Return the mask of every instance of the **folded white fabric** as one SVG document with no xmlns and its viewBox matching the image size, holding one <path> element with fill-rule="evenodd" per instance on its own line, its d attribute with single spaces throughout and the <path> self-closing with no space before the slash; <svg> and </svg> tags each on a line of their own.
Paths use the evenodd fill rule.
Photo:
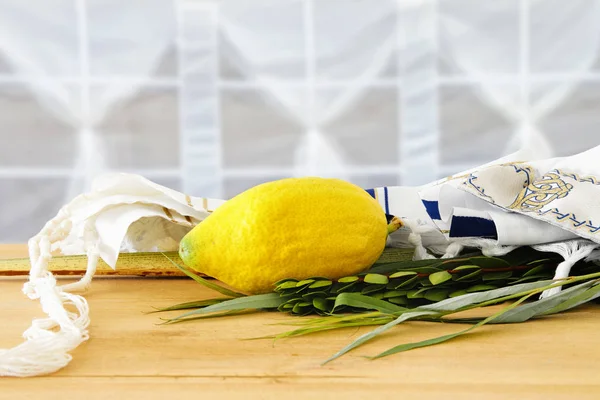
<svg viewBox="0 0 600 400">
<path fill-rule="evenodd" d="M 29 248 L 31 267 L 29 279 L 22 290 L 32 299 L 39 299 L 47 318 L 36 319 L 24 334 L 25 341 L 12 349 L 0 349 L 0 376 L 16 376 L 20 377 L 41 375 L 53 372 L 67 365 L 71 359 L 69 352 L 88 338 L 89 312 L 86 300 L 81 296 L 69 292 L 85 290 L 91 282 L 99 257 L 114 269 L 118 256 L 121 252 L 142 251 L 171 251 L 177 249 L 179 241 L 194 225 L 210 215 L 210 211 L 221 205 L 225 201 L 212 199 L 191 197 L 154 183 L 139 176 L 127 174 L 111 174 L 98 179 L 94 184 L 91 192 L 77 197 L 59 211 L 58 215 L 47 223 L 39 233 L 29 241 Z M 60 249 L 63 254 L 87 254 L 88 262 L 86 274 L 79 282 L 58 287 L 54 277 L 48 270 L 52 250 Z M 77 311 L 66 311 L 73 308 Z"/>
<path fill-rule="evenodd" d="M 600 232 L 600 146 L 573 157 L 549 159 L 532 151 L 524 150 L 487 165 L 420 187 L 383 187 L 367 190 L 381 205 L 385 212 L 403 219 L 406 226 L 392 234 L 388 242 L 389 246 L 415 246 L 415 258 L 454 257 L 466 246 L 479 248 L 487 255 L 504 254 L 520 246 L 531 246 L 541 251 L 551 251 L 562 255 L 566 260 L 557 267 L 556 278 L 568 276 L 571 266 L 581 258 L 600 259 Z M 29 243 L 31 272 L 23 291 L 32 299 L 39 299 L 47 318 L 36 319 L 24 334 L 25 342 L 11 349 L 0 350 L 0 376 L 34 376 L 53 372 L 67 365 L 71 359 L 69 352 L 88 338 L 89 312 L 85 298 L 69 292 L 86 289 L 90 285 L 99 257 L 114 268 L 120 252 L 139 251 L 169 251 L 177 249 L 179 240 L 195 225 L 208 216 L 223 200 L 191 197 L 131 174 L 111 174 L 97 180 L 91 192 L 77 197 L 58 212 Z M 88 254 L 87 272 L 80 282 L 59 287 L 48 269 L 51 251 L 59 248 L 63 254 Z M 547 297 L 557 291 L 543 293 Z"/>
<path fill-rule="evenodd" d="M 559 253 L 566 260 L 558 266 L 555 278 L 565 278 L 574 263 L 590 255 L 594 249 L 600 247 L 600 147 L 569 157 L 522 161 L 523 153 L 517 153 L 491 164 L 453 176 L 420 188 L 397 188 L 391 187 L 377 188 L 371 191 L 388 213 L 400 216 L 406 220 L 407 229 L 394 235 L 390 240 L 390 245 L 412 245 L 417 247 L 415 258 L 426 258 L 432 256 L 426 249 L 434 253 L 444 253 L 444 257 L 455 256 L 465 246 L 480 248 L 486 256 L 504 254 L 520 246 L 532 246 L 537 249 Z M 544 297 L 557 293 L 560 288 L 543 293 Z"/>
</svg>

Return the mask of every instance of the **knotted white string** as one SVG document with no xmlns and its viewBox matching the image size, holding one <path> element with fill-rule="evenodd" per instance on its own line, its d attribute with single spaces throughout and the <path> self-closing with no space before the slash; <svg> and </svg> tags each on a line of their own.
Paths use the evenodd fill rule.
<svg viewBox="0 0 600 400">
<path fill-rule="evenodd" d="M 554 279 L 563 279 L 568 277 L 574 264 L 583 259 L 590 256 L 592 252 L 600 246 L 599 244 L 586 240 L 581 240 L 578 239 L 574 240 L 531 246 L 536 250 L 544 252 L 552 252 L 560 254 L 565 259 L 557 267 L 555 272 Z M 544 291 L 539 298 L 545 298 L 561 292 L 562 287 L 557 287 Z"/>
<path fill-rule="evenodd" d="M 128 251 L 164 251 L 175 249 L 182 236 L 197 223 L 210 215 L 209 206 L 213 210 L 223 204 L 223 200 L 191 197 L 156 184 L 138 175 L 124 174 L 110 174 L 99 178 L 95 181 L 91 192 L 79 195 L 61 209 L 55 217 L 46 223 L 40 232 L 29 241 L 30 275 L 22 290 L 31 299 L 39 299 L 41 306 L 47 317 L 35 319 L 23 335 L 25 341 L 12 349 L 0 349 L 0 376 L 28 377 L 52 373 L 66 366 L 71 360 L 70 352 L 88 339 L 89 309 L 85 298 L 72 293 L 86 290 L 90 285 L 100 257 L 113 267 L 123 246 Z M 60 286 L 48 268 L 53 252 L 59 248 L 63 254 L 87 254 L 86 273 L 79 281 Z M 115 221 L 114 231 L 106 228 L 110 221 Z M 128 236 L 129 228 L 133 228 L 132 237 Z M 176 224 L 182 229 L 170 229 Z M 165 223 L 156 223 L 157 219 Z"/>
<path fill-rule="evenodd" d="M 68 207 L 63 207 L 55 218 L 49 221 L 39 233 L 29 241 L 29 251 L 31 266 L 29 281 L 23 286 L 23 292 L 31 299 L 39 299 L 42 309 L 48 317 L 34 319 L 31 325 L 23 334 L 25 341 L 13 348 L 0 350 L 0 376 L 24 377 L 42 375 L 54 372 L 66 366 L 72 358 L 69 352 L 88 339 L 89 311 L 87 301 L 81 296 L 68 293 L 64 287 L 57 287 L 56 279 L 48 269 L 48 264 L 51 259 L 51 244 L 66 237 L 71 228 Z M 88 259 L 88 270 L 85 277 L 75 284 L 69 285 L 71 289 L 84 288 L 88 285 L 98 260 L 97 245 L 90 233 L 86 239 Z"/>
</svg>

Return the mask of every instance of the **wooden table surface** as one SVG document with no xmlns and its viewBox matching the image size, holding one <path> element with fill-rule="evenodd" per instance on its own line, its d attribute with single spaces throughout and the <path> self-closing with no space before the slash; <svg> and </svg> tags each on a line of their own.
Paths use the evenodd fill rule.
<svg viewBox="0 0 600 400">
<path fill-rule="evenodd" d="M 319 363 L 368 329 L 351 329 L 280 341 L 262 340 L 247 341 L 242 339 L 281 332 L 289 327 L 275 324 L 297 319 L 276 313 L 259 313 L 204 320 L 167 326 L 157 326 L 159 315 L 142 313 L 153 307 L 212 297 L 214 294 L 188 279 L 122 278 L 96 278 L 87 296 L 91 310 L 90 340 L 73 352 L 73 360 L 68 367 L 50 376 L 31 378 L 0 378 L 0 398 L 58 398 L 103 399 L 109 397 L 134 399 L 174 398 L 215 399 L 229 398 L 260 399 L 274 398 L 331 399 L 345 398 L 396 399 L 409 395 L 419 399 L 435 398 L 522 399 L 600 399 L 600 306 L 587 306 L 573 312 L 523 324 L 486 327 L 467 336 L 445 344 L 413 351 L 370 362 L 361 355 L 373 355 L 398 343 L 421 339 L 455 331 L 458 326 L 417 322 L 400 326 L 369 344 L 325 366 Z M 0 334 L 0 349 L 16 345 L 33 318 L 42 315 L 39 303 L 27 299 L 20 291 L 25 278 L 5 278 L 0 280 L 0 316 L 2 323 Z M 0 258 L 26 255 L 24 246 L 0 245 Z"/>
</svg>

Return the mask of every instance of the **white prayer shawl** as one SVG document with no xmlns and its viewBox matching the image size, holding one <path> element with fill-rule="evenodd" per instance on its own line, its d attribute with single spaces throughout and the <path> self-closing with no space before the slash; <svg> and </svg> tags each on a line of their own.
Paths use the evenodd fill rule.
<svg viewBox="0 0 600 400">
<path fill-rule="evenodd" d="M 366 190 L 381 203 L 384 212 L 403 218 L 406 226 L 390 236 L 388 246 L 415 246 L 415 258 L 450 257 L 457 255 L 465 246 L 481 248 L 484 254 L 493 255 L 504 254 L 520 246 L 531 246 L 539 250 L 556 252 L 566 260 L 557 267 L 556 277 L 567 277 L 572 265 L 583 258 L 599 258 L 600 229 L 600 146 L 581 154 L 566 158 L 543 159 L 531 151 L 522 151 L 487 165 L 420 187 L 384 187 Z M 90 193 L 81 195 L 62 208 L 29 243 L 31 269 L 29 279 L 22 290 L 32 299 L 39 299 L 47 318 L 36 319 L 23 335 L 26 340 L 15 348 L 0 350 L 0 376 L 33 376 L 51 373 L 65 367 L 71 360 L 70 352 L 88 338 L 89 311 L 86 299 L 71 292 L 86 290 L 91 282 L 99 257 L 114 269 L 120 252 L 141 251 L 172 251 L 177 249 L 179 240 L 195 225 L 208 216 L 223 200 L 191 197 L 131 174 L 111 174 L 97 180 Z M 80 282 L 59 286 L 47 267 L 52 251 L 59 249 L 64 254 L 88 254 L 87 272 Z M 559 289 L 543 294 L 551 295 Z"/>
</svg>

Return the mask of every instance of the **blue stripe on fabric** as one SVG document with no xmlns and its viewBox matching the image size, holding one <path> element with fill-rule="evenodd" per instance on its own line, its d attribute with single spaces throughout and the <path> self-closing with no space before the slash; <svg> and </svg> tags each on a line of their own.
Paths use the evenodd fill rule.
<svg viewBox="0 0 600 400">
<path fill-rule="evenodd" d="M 449 235 L 451 237 L 476 237 L 496 239 L 498 238 L 496 227 L 493 221 L 483 218 L 460 216 L 454 216 L 452 219 Z"/>
<path fill-rule="evenodd" d="M 367 192 L 374 198 L 376 198 L 375 193 L 375 189 L 366 189 Z"/>
<path fill-rule="evenodd" d="M 437 220 L 441 220 L 438 203 L 439 202 L 435 201 L 422 200 L 427 212 L 432 219 Z"/>
<path fill-rule="evenodd" d="M 389 210 L 388 193 L 388 188 L 386 187 L 384 187 L 384 194 L 385 206 L 385 210 L 386 214 L 389 214 Z"/>
</svg>

